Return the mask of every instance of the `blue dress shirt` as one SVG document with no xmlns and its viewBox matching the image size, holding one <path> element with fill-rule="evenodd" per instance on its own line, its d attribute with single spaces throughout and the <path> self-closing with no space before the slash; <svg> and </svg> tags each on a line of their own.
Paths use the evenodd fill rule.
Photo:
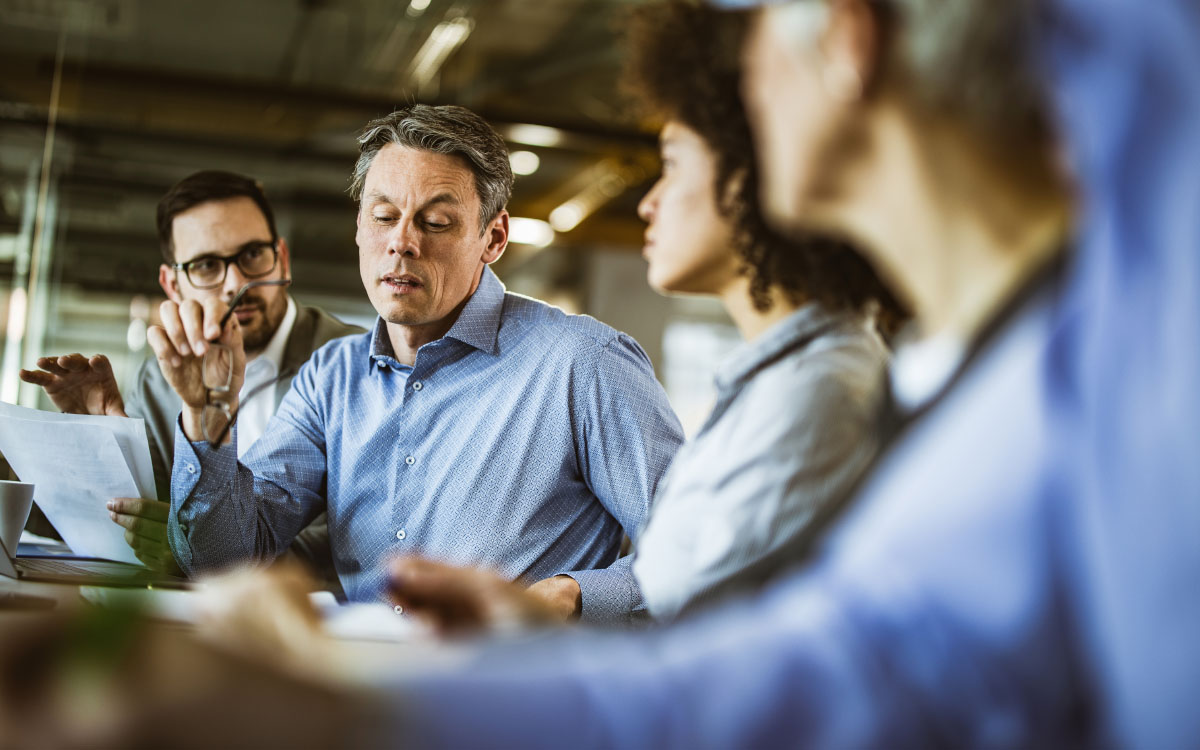
<svg viewBox="0 0 1200 750">
<path fill-rule="evenodd" d="M 1193 0 L 1046 0 L 1040 36 L 1072 163 L 1081 180 L 1084 222 L 1069 274 L 1013 318 L 941 402 L 908 430 L 888 453 L 813 563 L 757 598 L 669 629 L 634 637 L 566 638 L 531 649 L 490 650 L 456 672 L 400 680 L 392 686 L 397 730 L 416 746 L 631 747 L 1194 747 L 1200 744 L 1200 542 L 1200 134 L 1200 11 Z"/>
<path fill-rule="evenodd" d="M 683 439 L 681 428 L 643 350 L 632 339 L 591 318 L 570 315 L 538 301 L 506 292 L 489 268 L 447 335 L 420 348 L 410 370 L 394 358 L 382 319 L 371 333 L 336 340 L 318 350 L 300 371 L 263 436 L 239 464 L 234 444 L 218 449 L 177 436 L 169 533 L 173 551 L 184 570 L 193 574 L 242 561 L 272 561 L 313 517 L 327 509 L 335 569 L 350 600 L 377 600 L 383 589 L 383 563 L 394 554 L 418 554 L 452 563 L 489 566 L 507 577 L 532 581 L 570 571 L 581 586 L 584 618 L 626 621 L 642 604 L 627 561 L 614 564 L 624 529 L 634 534 L 642 526 L 657 484 Z"/>
</svg>

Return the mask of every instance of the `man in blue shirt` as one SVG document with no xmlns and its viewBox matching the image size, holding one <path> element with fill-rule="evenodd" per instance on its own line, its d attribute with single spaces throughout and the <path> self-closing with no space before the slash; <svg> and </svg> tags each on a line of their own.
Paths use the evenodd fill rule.
<svg viewBox="0 0 1200 750">
<path fill-rule="evenodd" d="M 301 370 L 262 437 L 239 464 L 234 446 L 208 444 L 223 432 L 212 421 L 214 390 L 206 364 L 228 345 L 235 356 L 232 378 L 241 378 L 241 336 L 236 316 L 222 329 L 223 304 L 163 304 L 162 323 L 148 334 L 163 372 L 185 402 L 177 434 L 169 535 L 175 556 L 185 571 L 194 574 L 242 562 L 273 560 L 314 516 L 327 509 L 335 569 L 350 600 L 376 600 L 383 592 L 382 560 L 400 553 L 417 553 L 446 561 L 487 565 L 510 579 L 522 579 L 558 618 L 628 622 L 642 606 L 627 561 L 614 563 L 624 531 L 637 534 L 658 481 L 682 440 L 681 430 L 643 350 L 633 340 L 607 326 L 506 291 L 488 267 L 506 248 L 512 176 L 503 140 L 480 117 L 461 107 L 414 105 L 370 123 L 363 132 L 351 191 L 360 202 L 356 237 L 364 286 L 380 316 L 372 332 L 323 346 Z"/>
</svg>

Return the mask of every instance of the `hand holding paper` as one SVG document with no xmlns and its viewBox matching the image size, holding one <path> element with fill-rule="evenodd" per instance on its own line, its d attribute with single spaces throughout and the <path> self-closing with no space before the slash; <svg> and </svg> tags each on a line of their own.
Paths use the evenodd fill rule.
<svg viewBox="0 0 1200 750">
<path fill-rule="evenodd" d="M 138 497 L 156 499 L 155 489 L 144 422 L 128 418 L 56 414 L 0 403 L 0 450 L 20 478 L 36 486 L 34 499 L 75 554 L 141 564 L 131 547 L 126 543 L 124 529 L 111 521 L 107 504 L 113 497 Z"/>
</svg>

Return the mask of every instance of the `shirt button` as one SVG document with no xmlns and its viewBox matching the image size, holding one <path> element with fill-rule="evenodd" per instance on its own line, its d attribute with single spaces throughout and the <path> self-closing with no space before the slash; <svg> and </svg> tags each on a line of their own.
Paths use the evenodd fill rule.
<svg viewBox="0 0 1200 750">
<path fill-rule="evenodd" d="M 423 387 L 423 385 L 421 381 L 415 381 L 412 386 L 414 391 L 420 391 Z"/>
<path fill-rule="evenodd" d="M 393 608 L 394 613 L 397 615 L 402 615 L 404 610 L 403 611 L 403 607 L 399 605 L 395 605 Z"/>
<path fill-rule="evenodd" d="M 410 455 L 405 458 L 405 463 L 410 466 L 414 464 L 415 460 L 413 456 Z"/>
<path fill-rule="evenodd" d="M 195 474 L 196 470 L 194 465 L 189 464 L 188 463 L 187 468 L 188 473 L 193 474 Z"/>
<path fill-rule="evenodd" d="M 406 529 L 401 529 L 396 532 L 396 538 L 399 540 L 404 540 L 406 537 Z"/>
<path fill-rule="evenodd" d="M 376 363 L 379 369 L 383 369 L 387 368 L 387 363 L 382 360 L 377 360 Z"/>
</svg>

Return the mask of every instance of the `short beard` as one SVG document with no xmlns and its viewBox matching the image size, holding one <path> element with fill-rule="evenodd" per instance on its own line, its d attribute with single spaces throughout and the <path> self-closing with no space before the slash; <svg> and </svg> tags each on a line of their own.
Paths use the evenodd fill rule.
<svg viewBox="0 0 1200 750">
<path fill-rule="evenodd" d="M 287 304 L 287 295 L 278 295 L 274 305 L 262 304 L 259 309 L 262 313 L 262 324 L 251 329 L 243 328 L 243 348 L 248 353 L 258 353 L 265 349 L 278 329 L 286 314 Z M 255 300 L 256 303 L 262 303 L 262 300 Z"/>
</svg>

